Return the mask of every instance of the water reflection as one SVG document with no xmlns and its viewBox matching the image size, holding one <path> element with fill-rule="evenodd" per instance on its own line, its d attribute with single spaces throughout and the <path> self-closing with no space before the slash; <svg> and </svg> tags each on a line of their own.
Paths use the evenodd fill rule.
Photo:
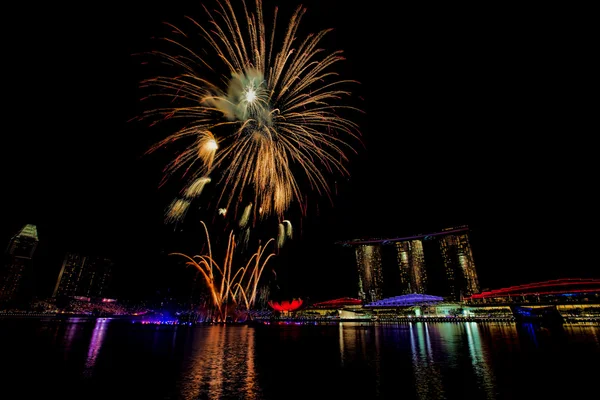
<svg viewBox="0 0 600 400">
<path fill-rule="evenodd" d="M 22 398 L 40 398 L 49 397 L 99 399 L 136 398 L 148 400 L 240 399 L 261 400 L 327 398 L 354 399 L 459 399 L 464 400 L 524 398 L 556 398 L 559 390 L 564 389 L 570 398 L 584 398 L 598 372 L 593 368 L 600 354 L 600 326 L 565 325 L 562 329 L 549 329 L 536 325 L 508 323 L 455 323 L 443 322 L 389 323 L 342 323 L 335 325 L 253 327 L 249 326 L 156 327 L 99 320 L 84 323 L 66 322 L 5 321 L 0 327 L 0 353 L 11 371 L 4 378 L 8 382 L 27 379 Z M 30 376 L 35 378 L 36 385 L 29 385 Z"/>
<path fill-rule="evenodd" d="M 382 355 L 381 353 L 383 345 L 381 338 L 381 327 L 375 330 L 374 334 L 375 348 L 375 356 L 373 361 L 372 366 L 375 372 L 375 396 L 378 397 L 382 391 L 381 387 L 382 385 L 381 377 L 382 375 L 382 370 L 381 366 L 382 362 Z"/>
<path fill-rule="evenodd" d="M 369 387 L 368 392 L 375 397 L 400 390 L 404 398 L 430 399 L 464 398 L 465 389 L 474 394 L 477 399 L 498 399 L 497 381 L 491 360 L 492 338 L 495 334 L 502 342 L 504 337 L 509 343 L 517 337 L 514 326 L 488 325 L 484 326 L 474 323 L 457 324 L 416 322 L 380 325 L 341 323 L 337 333 L 342 376 L 354 376 L 356 370 L 364 370 L 370 372 L 360 377 L 361 387 Z"/>
<path fill-rule="evenodd" d="M 367 351 L 366 344 L 367 340 L 365 336 L 367 332 L 374 328 L 371 326 L 357 325 L 356 323 L 340 322 L 338 331 L 339 335 L 340 363 L 343 367 L 346 363 L 358 360 L 365 360 Z"/>
<path fill-rule="evenodd" d="M 343 367 L 345 364 L 345 348 L 344 323 L 340 322 L 338 326 L 338 339 L 340 355 L 340 365 Z"/>
<path fill-rule="evenodd" d="M 491 354 L 508 354 L 520 351 L 519 335 L 514 324 L 497 323 L 499 324 L 487 324 L 477 327 L 483 337 L 487 339 L 486 341 L 488 350 Z"/>
<path fill-rule="evenodd" d="M 441 399 L 446 398 L 438 364 L 434 358 L 431 346 L 428 323 L 421 322 L 411 323 L 410 341 L 412 353 L 412 359 L 413 371 L 415 379 L 415 387 L 418 399 Z"/>
<path fill-rule="evenodd" d="M 103 343 L 108 324 L 110 320 L 104 318 L 100 318 L 96 320 L 88 350 L 84 373 L 86 376 L 90 376 L 94 367 L 99 353 Z"/>
<path fill-rule="evenodd" d="M 478 381 L 478 386 L 482 388 L 485 394 L 487 399 L 495 399 L 496 395 L 494 390 L 495 386 L 495 379 L 488 361 L 489 353 L 482 348 L 482 342 L 478 324 L 474 322 L 465 323 L 469 350 L 469 354 L 471 359 L 475 375 Z"/>
<path fill-rule="evenodd" d="M 519 332 L 522 336 L 522 342 L 525 344 L 529 342 L 534 348 L 538 348 L 539 346 L 536 329 L 539 329 L 539 325 L 531 323 L 524 323 L 519 326 Z"/>
<path fill-rule="evenodd" d="M 64 341 L 63 339 L 65 350 L 65 357 L 68 353 L 68 349 L 69 351 L 72 345 L 73 345 L 74 339 L 77 335 L 77 332 L 81 329 L 82 325 L 77 323 L 69 323 L 66 327 L 66 331 L 64 335 Z"/>
<path fill-rule="evenodd" d="M 345 322 L 339 322 L 338 337 L 340 359 L 339 367 L 349 375 L 355 376 L 361 383 L 361 391 L 356 388 L 354 378 L 350 379 L 351 384 L 344 387 L 337 386 L 336 390 L 354 396 L 358 396 L 365 391 L 375 398 L 379 398 L 382 391 L 382 362 L 385 357 L 382 353 L 384 349 L 385 335 L 386 330 L 371 323 Z M 331 385 L 326 379 L 324 384 Z M 328 374 L 333 373 L 325 369 Z"/>
<path fill-rule="evenodd" d="M 567 335 L 584 339 L 587 339 L 592 342 L 598 347 L 600 347 L 600 331 L 597 325 L 577 325 L 574 324 L 570 325 L 565 325 L 564 329 Z"/>
<path fill-rule="evenodd" d="M 247 326 L 233 327 L 217 325 L 201 329 L 195 330 L 191 345 L 190 356 L 181 379 L 178 384 L 182 398 L 189 399 L 206 399 L 233 398 L 256 399 L 260 398 L 260 390 L 257 380 L 254 356 L 255 352 L 255 342 L 254 331 Z"/>
</svg>

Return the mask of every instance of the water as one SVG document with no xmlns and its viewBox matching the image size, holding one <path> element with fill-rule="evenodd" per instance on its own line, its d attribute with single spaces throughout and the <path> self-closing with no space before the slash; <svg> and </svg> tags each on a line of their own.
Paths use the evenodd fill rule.
<svg viewBox="0 0 600 400">
<path fill-rule="evenodd" d="M 567 325 L 550 329 L 531 324 L 501 323 L 402 323 L 398 324 L 344 323 L 325 325 L 215 326 L 196 327 L 134 324 L 121 321 L 97 320 L 44 321 L 37 319 L 0 320 L 0 360 L 4 371 L 0 376 L 0 398 L 7 399 L 275 399 L 545 399 L 588 397 L 595 389 L 600 370 L 600 326 Z"/>
</svg>

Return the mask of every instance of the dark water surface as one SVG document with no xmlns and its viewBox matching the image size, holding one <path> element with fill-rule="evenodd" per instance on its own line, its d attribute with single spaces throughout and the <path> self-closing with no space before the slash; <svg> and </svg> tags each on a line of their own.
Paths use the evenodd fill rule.
<svg viewBox="0 0 600 400">
<path fill-rule="evenodd" d="M 134 324 L 121 321 L 95 320 L 46 321 L 34 319 L 10 320 L 0 320 L 0 360 L 4 371 L 0 376 L 0 399 L 318 399 L 521 399 L 588 398 L 590 393 L 595 393 L 600 374 L 600 325 L 569 325 L 548 329 L 536 325 L 509 323 L 418 323 L 382 324 L 345 322 L 328 325 L 210 326 L 196 327 Z"/>
</svg>

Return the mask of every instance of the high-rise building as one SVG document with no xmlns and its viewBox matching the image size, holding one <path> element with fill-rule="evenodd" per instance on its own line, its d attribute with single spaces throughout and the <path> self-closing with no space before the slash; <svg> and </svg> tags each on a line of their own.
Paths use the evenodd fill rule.
<svg viewBox="0 0 600 400">
<path fill-rule="evenodd" d="M 64 259 L 60 273 L 54 290 L 53 297 L 82 297 L 93 299 L 111 297 L 110 288 L 112 277 L 113 261 L 107 258 L 87 256 L 74 253 L 67 253 Z"/>
<path fill-rule="evenodd" d="M 0 302 L 5 303 L 24 303 L 31 299 L 33 295 L 33 262 L 34 254 L 39 242 L 36 225 L 27 224 L 14 236 L 11 239 L 5 253 L 5 261 L 0 276 Z"/>
<path fill-rule="evenodd" d="M 379 300 L 383 298 L 383 283 L 381 250 L 380 245 L 358 245 L 355 250 L 358 269 L 359 287 L 358 296 L 362 301 L 371 302 Z"/>
<path fill-rule="evenodd" d="M 448 288 L 448 296 L 455 300 L 462 300 L 463 297 L 479 293 L 480 289 L 470 244 L 467 232 L 458 232 L 442 236 L 440 240 L 440 247 L 443 259 Z"/>
<path fill-rule="evenodd" d="M 405 241 L 395 242 L 398 264 L 400 275 L 400 294 L 413 294 L 411 293 L 425 294 L 427 290 L 427 277 L 424 250 L 422 240 L 409 240 Z"/>
<path fill-rule="evenodd" d="M 371 239 L 340 242 L 345 246 L 354 246 L 355 250 L 359 280 L 359 297 L 364 301 L 372 302 L 381 299 L 383 288 L 383 273 L 395 272 L 395 277 L 385 288 L 386 291 L 394 291 L 393 295 L 402 294 L 436 294 L 450 300 L 457 300 L 478 293 L 480 289 L 469 238 L 469 228 L 465 225 L 432 233 L 389 239 Z M 384 250 L 385 245 L 394 245 L 395 255 L 395 271 L 389 268 L 388 262 L 390 253 Z M 386 274 L 386 279 L 393 276 L 394 274 Z"/>
</svg>

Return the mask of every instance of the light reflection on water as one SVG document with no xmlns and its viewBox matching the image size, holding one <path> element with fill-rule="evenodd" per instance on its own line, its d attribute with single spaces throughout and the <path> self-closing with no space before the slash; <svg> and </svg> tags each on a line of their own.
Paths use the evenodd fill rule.
<svg viewBox="0 0 600 400">
<path fill-rule="evenodd" d="M 594 343 L 600 348 L 600 329 L 597 329 L 597 327 L 592 325 L 586 325 L 566 324 L 563 328 L 568 335 L 572 336 L 576 336 L 581 338 L 586 339 Z"/>
<path fill-rule="evenodd" d="M 343 322 L 336 325 L 282 326 L 217 325 L 196 327 L 178 326 L 142 326 L 99 319 L 95 321 L 0 326 L 0 352 L 6 365 L 14 366 L 6 377 L 9 382 L 26 376 L 33 377 L 39 385 L 22 386 L 33 392 L 37 386 L 46 395 L 51 395 L 56 382 L 61 382 L 60 395 L 65 399 L 71 390 L 73 398 L 99 399 L 140 398 L 147 400 L 249 399 L 260 400 L 303 398 L 381 399 L 385 398 L 420 399 L 514 399 L 556 394 L 552 382 L 591 381 L 594 374 L 587 366 L 600 356 L 600 326 L 583 326 L 567 325 L 560 329 L 546 329 L 538 325 L 506 323 L 465 323 L 423 322 L 386 324 Z M 572 398 L 585 391 L 585 386 L 566 385 Z"/>
<path fill-rule="evenodd" d="M 86 376 L 90 376 L 92 374 L 94 366 L 102 345 L 107 328 L 110 320 L 104 318 L 100 318 L 96 320 L 93 331 L 89 346 L 88 351 L 84 372 Z"/>
<path fill-rule="evenodd" d="M 482 388 L 486 399 L 496 399 L 495 386 L 495 379 L 489 363 L 489 352 L 482 347 L 482 342 L 478 324 L 474 322 L 467 322 L 465 325 L 469 347 L 469 352 L 475 376 L 477 377 L 477 383 L 480 388 Z"/>
<path fill-rule="evenodd" d="M 191 346 L 190 355 L 182 371 L 182 378 L 177 384 L 183 397 L 190 399 L 212 399 L 229 398 L 260 399 L 260 390 L 257 380 L 254 359 L 254 329 L 247 326 L 230 326 L 218 325 L 200 329 L 195 332 Z"/>
<path fill-rule="evenodd" d="M 66 332 L 64 335 L 64 341 L 63 339 L 65 350 L 65 355 L 67 355 L 69 350 L 73 345 L 74 341 L 77 336 L 78 332 L 83 329 L 82 325 L 78 323 L 69 323 L 66 327 Z M 59 333 L 59 329 L 56 329 L 57 334 Z"/>
<path fill-rule="evenodd" d="M 412 358 L 413 370 L 415 378 L 415 387 L 418 399 L 442 399 L 446 398 L 443 386 L 440 377 L 439 365 L 433 354 L 429 332 L 428 323 L 424 322 L 410 323 L 410 341 L 412 352 Z"/>
</svg>

